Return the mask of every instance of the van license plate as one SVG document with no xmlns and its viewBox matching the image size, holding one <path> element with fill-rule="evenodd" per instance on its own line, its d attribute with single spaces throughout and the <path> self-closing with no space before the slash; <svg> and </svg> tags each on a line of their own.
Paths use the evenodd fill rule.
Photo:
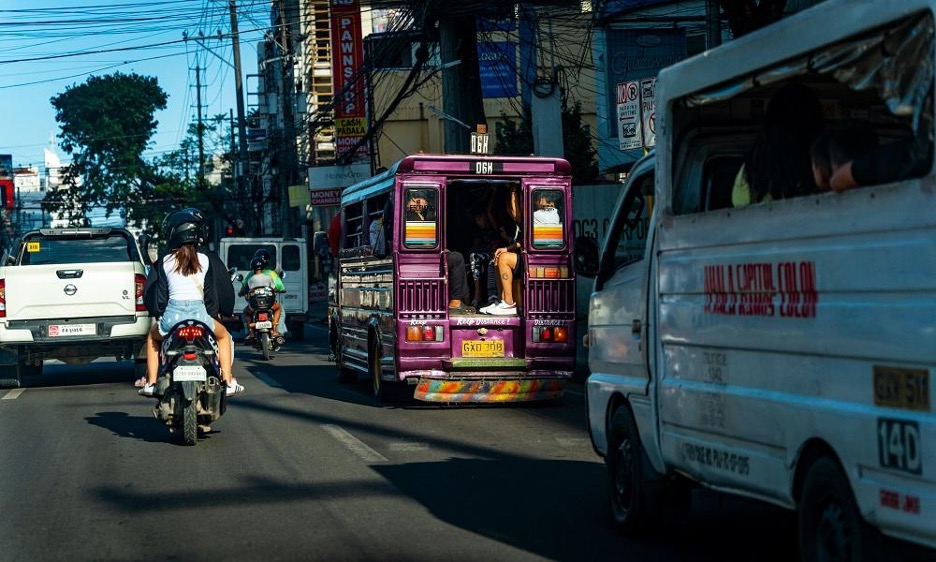
<svg viewBox="0 0 936 562">
<path fill-rule="evenodd" d="M 92 323 L 87 324 L 48 325 L 48 337 L 64 337 L 73 336 L 96 335 L 96 325 Z"/>
<path fill-rule="evenodd" d="M 173 381 L 206 381 L 207 377 L 205 368 L 201 366 L 178 366 L 173 371 Z"/>
<path fill-rule="evenodd" d="M 501 340 L 467 340 L 462 342 L 462 357 L 504 357 L 505 353 L 504 348 L 504 342 Z"/>
<path fill-rule="evenodd" d="M 260 322 L 256 322 L 255 325 L 255 329 L 272 329 L 272 322 L 268 321 L 262 321 Z"/>
</svg>

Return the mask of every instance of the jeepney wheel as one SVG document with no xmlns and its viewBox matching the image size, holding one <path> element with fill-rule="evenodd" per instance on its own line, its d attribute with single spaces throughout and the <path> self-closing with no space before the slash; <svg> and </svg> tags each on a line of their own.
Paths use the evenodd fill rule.
<svg viewBox="0 0 936 562">
<path fill-rule="evenodd" d="M 805 562 L 820 562 L 831 561 L 856 562 L 874 559 L 874 532 L 862 518 L 847 479 L 836 461 L 828 457 L 821 457 L 810 467 L 805 479 L 800 499 L 798 519 L 801 560 Z"/>
<path fill-rule="evenodd" d="M 372 341 L 369 347 L 368 359 L 369 369 L 372 381 L 374 395 L 378 401 L 384 403 L 392 401 L 394 397 L 395 386 L 391 383 L 381 380 L 382 368 L 381 361 L 380 348 L 376 341 Z"/>
<path fill-rule="evenodd" d="M 617 409 L 612 418 L 609 430 L 609 449 L 606 461 L 608 473 L 608 480 L 610 508 L 616 528 L 625 536 L 633 536 L 646 529 L 662 498 L 657 485 L 658 478 L 650 479 L 652 469 L 641 444 L 637 427 L 632 415 L 627 407 L 622 406 Z"/>
</svg>

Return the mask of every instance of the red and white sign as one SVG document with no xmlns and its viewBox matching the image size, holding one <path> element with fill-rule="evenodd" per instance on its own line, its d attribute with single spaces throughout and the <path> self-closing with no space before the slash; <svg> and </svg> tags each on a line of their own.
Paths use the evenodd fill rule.
<svg viewBox="0 0 936 562">
<path fill-rule="evenodd" d="M 363 68 L 363 47 L 360 8 L 358 0 L 331 0 L 332 57 L 334 69 L 334 87 L 335 95 L 340 97 L 335 108 L 335 119 L 347 117 L 365 117 L 364 81 L 361 72 Z"/>
<path fill-rule="evenodd" d="M 639 82 L 626 82 L 617 85 L 617 113 L 619 144 L 620 150 L 628 150 L 643 147 L 642 131 L 640 116 Z"/>
</svg>

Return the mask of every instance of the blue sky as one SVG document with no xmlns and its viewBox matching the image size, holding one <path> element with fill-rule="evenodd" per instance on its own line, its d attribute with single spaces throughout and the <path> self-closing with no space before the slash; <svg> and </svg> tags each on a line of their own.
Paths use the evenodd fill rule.
<svg viewBox="0 0 936 562">
<path fill-rule="evenodd" d="M 149 156 L 174 150 L 182 139 L 188 125 L 196 119 L 195 67 L 201 67 L 203 116 L 236 113 L 235 79 L 231 46 L 229 0 L 0 0 L 0 130 L 0 154 L 12 154 L 14 165 L 42 164 L 44 148 L 50 147 L 50 137 L 59 131 L 49 99 L 73 85 L 82 84 L 91 75 L 108 75 L 117 71 L 155 77 L 169 96 L 167 109 L 156 113 L 159 124 Z M 269 26 L 269 1 L 237 0 L 243 74 L 256 74 L 256 46 Z M 256 83 L 244 78 L 245 90 Z M 199 42 L 191 39 L 201 33 L 205 38 Z M 67 156 L 55 146 L 60 156 L 67 161 Z"/>
</svg>

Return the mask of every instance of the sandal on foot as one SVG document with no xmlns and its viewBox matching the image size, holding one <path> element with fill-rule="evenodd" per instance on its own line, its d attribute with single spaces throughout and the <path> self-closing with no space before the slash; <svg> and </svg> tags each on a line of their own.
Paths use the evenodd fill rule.
<svg viewBox="0 0 936 562">
<path fill-rule="evenodd" d="M 145 386 L 148 379 L 144 376 L 145 377 L 141 377 L 134 382 L 134 386 L 138 388 L 141 388 Z"/>
</svg>

